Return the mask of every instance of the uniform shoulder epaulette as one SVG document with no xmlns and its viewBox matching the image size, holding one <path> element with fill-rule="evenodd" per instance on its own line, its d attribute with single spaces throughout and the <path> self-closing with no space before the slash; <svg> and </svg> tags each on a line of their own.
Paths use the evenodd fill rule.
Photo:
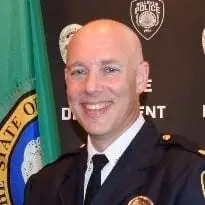
<svg viewBox="0 0 205 205">
<path fill-rule="evenodd" d="M 56 161 L 59 161 L 66 158 L 71 157 L 77 156 L 81 151 L 84 147 L 85 149 L 85 144 L 81 144 L 80 147 L 71 152 L 65 153 L 60 156 L 59 157 Z"/>
<path fill-rule="evenodd" d="M 65 153 L 61 155 L 54 161 L 50 163 L 45 166 L 46 167 L 59 162 L 63 160 L 64 159 L 71 158 L 79 155 L 81 151 L 85 146 L 85 144 L 82 144 L 80 147 L 75 150 L 74 151 Z"/>
<path fill-rule="evenodd" d="M 57 161 L 55 162 L 60 161 L 64 159 L 69 157 L 73 157 L 76 156 L 80 153 L 79 150 L 76 150 L 76 151 L 65 153 L 59 156 L 56 160 Z"/>
<path fill-rule="evenodd" d="M 187 138 L 179 135 L 167 134 L 161 134 L 160 145 L 163 145 L 169 147 L 176 145 L 180 146 L 184 149 L 190 152 L 192 152 L 203 157 L 205 157 L 205 150 L 199 148 L 199 146 L 198 146 Z"/>
</svg>

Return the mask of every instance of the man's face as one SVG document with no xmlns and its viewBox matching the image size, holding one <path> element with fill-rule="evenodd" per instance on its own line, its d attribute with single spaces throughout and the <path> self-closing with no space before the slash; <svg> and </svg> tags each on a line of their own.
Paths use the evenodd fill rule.
<svg viewBox="0 0 205 205">
<path fill-rule="evenodd" d="M 69 47 L 68 54 L 68 62 L 67 67 L 65 70 L 65 76 L 67 88 L 67 93 L 68 101 L 72 111 L 79 122 L 89 134 L 91 136 L 102 138 L 105 137 L 117 137 L 130 126 L 133 121 L 137 118 L 139 110 L 139 90 L 137 84 L 137 67 L 132 67 L 133 65 L 131 55 L 125 44 L 115 37 L 101 36 L 94 39 L 85 38 L 75 39 Z"/>
</svg>

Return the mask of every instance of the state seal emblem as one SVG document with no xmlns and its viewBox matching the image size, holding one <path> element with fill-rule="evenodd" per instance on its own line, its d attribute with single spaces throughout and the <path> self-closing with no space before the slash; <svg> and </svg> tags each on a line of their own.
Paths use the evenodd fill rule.
<svg viewBox="0 0 205 205">
<path fill-rule="evenodd" d="M 131 21 L 133 25 L 136 30 L 141 36 L 147 40 L 150 40 L 159 30 L 164 20 L 165 10 L 164 6 L 164 2 L 161 0 L 133 0 L 130 5 L 130 13 Z"/>
<path fill-rule="evenodd" d="M 41 153 L 39 131 L 37 105 L 37 97 L 34 89 L 22 95 L 10 109 L 8 113 L 5 117 L 0 124 L 0 139 L 1 143 L 0 148 L 1 161 L 0 166 L 0 204 L 9 205 L 23 205 L 25 184 L 30 176 L 40 170 L 43 166 L 41 157 Z"/>
<path fill-rule="evenodd" d="M 144 196 L 138 196 L 134 198 L 130 201 L 129 201 L 128 205 L 154 205 L 154 204 L 148 197 Z"/>
</svg>

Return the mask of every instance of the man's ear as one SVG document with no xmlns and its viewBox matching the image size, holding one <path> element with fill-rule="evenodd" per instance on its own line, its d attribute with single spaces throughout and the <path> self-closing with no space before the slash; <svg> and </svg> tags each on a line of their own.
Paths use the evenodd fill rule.
<svg viewBox="0 0 205 205">
<path fill-rule="evenodd" d="M 144 61 L 142 62 L 141 62 L 137 69 L 136 82 L 136 90 L 138 94 L 141 94 L 145 90 L 147 86 L 147 82 L 149 74 L 149 66 L 148 62 Z"/>
</svg>

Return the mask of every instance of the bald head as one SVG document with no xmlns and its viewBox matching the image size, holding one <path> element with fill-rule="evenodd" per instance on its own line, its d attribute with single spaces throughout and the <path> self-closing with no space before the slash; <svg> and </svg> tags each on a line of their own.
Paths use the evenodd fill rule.
<svg viewBox="0 0 205 205">
<path fill-rule="evenodd" d="M 115 41 L 122 45 L 121 47 L 124 51 L 127 56 L 129 56 L 130 60 L 134 61 L 134 63 L 138 64 L 143 61 L 143 57 L 141 44 L 139 39 L 137 35 L 127 26 L 119 22 L 113 20 L 101 19 L 90 22 L 77 31 L 72 38 L 67 48 L 68 48 L 68 61 L 69 59 L 69 50 L 73 48 L 74 45 L 79 44 L 79 43 L 84 44 L 83 41 L 85 41 L 90 44 L 96 45 L 96 47 L 99 46 L 106 46 L 106 43 L 108 39 L 111 41 Z"/>
</svg>

